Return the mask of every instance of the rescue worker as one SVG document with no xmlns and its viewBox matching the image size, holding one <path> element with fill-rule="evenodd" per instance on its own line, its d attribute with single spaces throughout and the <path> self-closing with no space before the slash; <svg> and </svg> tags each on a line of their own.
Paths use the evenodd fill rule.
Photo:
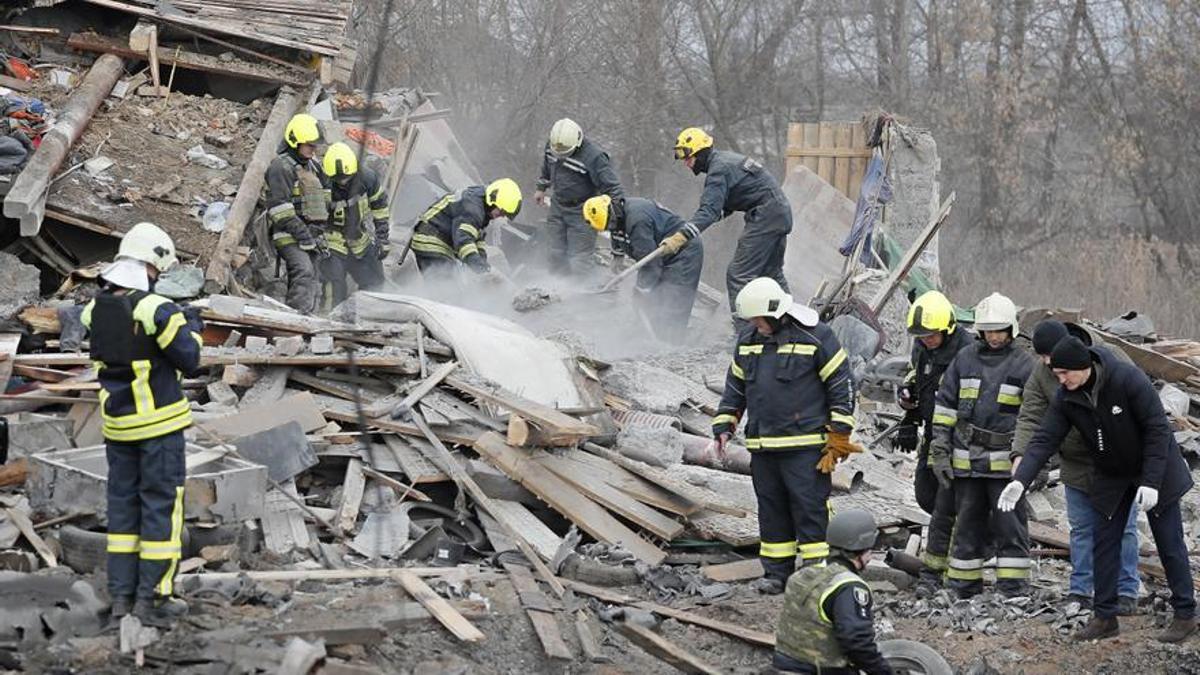
<svg viewBox="0 0 1200 675">
<path fill-rule="evenodd" d="M 444 196 L 428 208 L 420 218 L 413 235 L 411 247 L 423 276 L 447 279 L 455 278 L 460 266 L 465 266 L 477 274 L 486 275 L 491 271 L 484 242 L 487 227 L 491 220 L 502 217 L 513 218 L 520 212 L 522 201 L 521 191 L 516 182 L 508 178 L 500 178 L 485 186 L 471 186 Z"/>
<path fill-rule="evenodd" d="M 830 519 L 826 539 L 830 548 L 829 565 L 804 567 L 788 579 L 772 665 L 777 671 L 797 673 L 890 675 L 893 671 L 880 652 L 875 641 L 870 588 L 858 573 L 866 567 L 877 538 L 877 526 L 873 515 L 865 510 L 853 509 L 837 513 Z"/>
<path fill-rule="evenodd" d="M 185 464 L 183 430 L 191 424 L 191 411 L 181 387 L 181 377 L 199 374 L 202 325 L 197 315 L 186 313 L 169 300 L 153 293 L 154 281 L 177 262 L 174 244 L 167 234 L 151 223 L 138 223 L 121 240 L 116 260 L 101 272 L 101 292 L 82 310 L 81 321 L 90 331 L 91 355 L 101 387 L 100 402 L 108 465 L 107 486 L 107 575 L 114 619 L 132 612 L 144 623 L 163 627 L 188 611 L 186 603 L 173 597 L 173 583 L 181 553 Z"/>
<path fill-rule="evenodd" d="M 1065 488 L 1067 518 L 1070 529 L 1070 557 L 1072 569 L 1069 581 L 1067 600 L 1076 602 L 1089 609 L 1093 601 L 1093 536 L 1097 522 L 1088 500 L 1092 482 L 1093 464 L 1091 453 L 1079 432 L 1072 429 L 1057 450 L 1060 457 L 1060 476 Z M 1086 328 L 1077 324 L 1045 319 L 1035 327 L 1032 338 L 1033 347 L 1042 365 L 1035 368 L 1025 387 L 1015 433 L 1015 447 L 1024 452 L 1045 418 L 1060 385 L 1050 366 L 1050 355 L 1059 341 L 1073 335 L 1092 348 L 1107 353 L 1118 362 L 1131 363 L 1129 357 L 1122 351 L 1104 344 Z M 1122 537 L 1118 589 L 1118 616 L 1136 615 L 1140 584 L 1138 568 L 1139 550 L 1136 510 L 1131 508 Z"/>
<path fill-rule="evenodd" d="M 623 191 L 608 154 L 584 136 L 581 127 L 568 117 L 555 122 L 551 129 L 534 195 L 535 203 L 551 208 L 545 231 L 548 238 L 548 253 L 551 270 L 562 274 L 579 275 L 591 272 L 597 232 L 583 220 L 581 208 L 587 199 L 603 193 L 615 199 L 623 197 Z"/>
<path fill-rule="evenodd" d="M 947 572 L 948 585 L 963 599 L 982 593 L 984 554 L 992 543 L 996 557 L 996 589 L 1008 597 L 1027 594 L 1030 569 L 1028 527 L 1024 501 L 1013 511 L 997 512 L 993 505 L 1012 475 L 1014 451 L 1013 434 L 1025 384 L 1036 364 L 1031 354 L 1013 344 L 1018 333 L 1017 308 L 1010 299 L 996 292 L 983 299 L 975 308 L 975 327 L 981 338 L 958 352 L 944 374 L 936 398 L 933 420 L 934 438 L 930 448 L 930 465 L 939 482 L 955 496 L 956 522 Z"/>
<path fill-rule="evenodd" d="M 929 466 L 929 449 L 933 436 L 933 419 L 935 399 L 943 374 L 959 351 L 972 342 L 969 333 L 957 326 L 954 307 L 942 292 L 931 290 L 918 297 L 911 306 L 907 319 L 907 332 L 914 337 L 911 358 L 911 370 L 905 385 L 898 391 L 898 404 L 907 411 L 896 436 L 895 445 L 907 453 L 918 449 L 917 467 L 914 476 L 914 490 L 918 503 L 930 516 L 929 530 L 917 592 L 926 596 L 940 587 L 947 568 L 950 542 L 955 519 L 954 491 L 952 486 L 942 487 Z"/>
<path fill-rule="evenodd" d="M 669 256 L 683 249 L 689 240 L 698 238 L 707 228 L 735 211 L 744 212 L 745 227 L 726 273 L 727 290 L 732 309 L 737 293 L 751 280 L 763 276 L 772 278 L 786 291 L 788 286 L 783 274 L 783 265 L 788 235 L 792 228 L 792 214 L 790 205 L 779 184 L 758 161 L 730 151 L 714 150 L 714 139 L 702 129 L 691 127 L 680 132 L 674 147 L 675 158 L 682 161 L 696 175 L 706 173 L 704 188 L 698 209 L 683 229 L 664 240 Z"/>
<path fill-rule="evenodd" d="M 837 462 L 862 449 L 848 440 L 854 427 L 854 393 L 847 356 L 829 325 L 820 322 L 816 310 L 797 303 L 772 278 L 762 277 L 751 281 L 739 293 L 735 301 L 736 313 L 749 324 L 740 332 L 713 427 L 718 454 L 722 455 L 744 414 L 748 416 L 744 437 L 751 454 L 751 473 L 758 504 L 760 555 L 765 574 L 753 586 L 763 594 L 779 594 L 795 568 L 797 553 L 803 565 L 823 563 L 829 551 L 825 538 L 832 473 Z"/>
<path fill-rule="evenodd" d="M 272 241 L 287 271 L 288 285 L 286 299 L 287 304 L 301 313 L 310 313 L 315 309 L 319 283 L 315 259 L 329 255 L 322 232 L 328 218 L 330 195 L 321 167 L 316 157 L 316 143 L 322 138 L 317 120 L 308 114 L 297 114 L 288 123 L 284 132 L 285 147 L 271 162 L 265 174 L 265 203 Z"/>
<path fill-rule="evenodd" d="M 658 338 L 668 342 L 681 343 L 684 339 L 701 276 L 704 255 L 701 241 L 695 239 L 676 255 L 666 259 L 656 259 L 639 270 L 635 287 L 635 307 L 646 317 Z M 598 195 L 587 200 L 583 207 L 583 217 L 596 232 L 610 231 L 614 249 L 636 261 L 653 252 L 661 240 L 679 230 L 685 223 L 679 216 L 652 200 L 640 198 L 613 198 L 608 195 Z"/>
<path fill-rule="evenodd" d="M 1121 544 L 1129 510 L 1135 507 L 1146 515 L 1171 592 L 1172 622 L 1156 639 L 1171 643 L 1182 642 L 1196 631 L 1194 586 L 1180 508 L 1180 500 L 1194 485 L 1188 465 L 1183 458 L 1158 395 L 1150 379 L 1136 366 L 1119 361 L 1107 352 L 1088 347 L 1075 336 L 1060 340 L 1051 353 L 1050 366 L 1060 385 L 1015 474 L 998 499 L 997 506 L 1002 511 L 1012 510 L 1049 456 L 1060 446 L 1072 428 L 1079 432 L 1093 459 L 1092 485 L 1088 496 L 1094 519 L 1095 594 L 1092 619 L 1073 636 L 1078 641 L 1102 639 L 1118 635 L 1118 584 Z"/>
<path fill-rule="evenodd" d="M 323 308 L 326 312 L 348 296 L 346 277 L 350 275 L 360 289 L 374 290 L 384 283 L 383 260 L 390 251 L 390 213 L 387 191 L 377 172 L 367 166 L 359 167 L 357 154 L 346 143 L 338 142 L 329 147 L 323 158 L 322 168 L 331 186 L 330 220 L 325 239 L 330 255 L 321 260 L 320 267 L 324 279 Z"/>
</svg>

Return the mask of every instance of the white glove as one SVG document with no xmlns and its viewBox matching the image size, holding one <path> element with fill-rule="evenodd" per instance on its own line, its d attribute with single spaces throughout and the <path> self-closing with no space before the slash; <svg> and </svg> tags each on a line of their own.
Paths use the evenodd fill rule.
<svg viewBox="0 0 1200 675">
<path fill-rule="evenodd" d="M 1147 512 L 1154 508 L 1158 502 L 1159 494 L 1157 489 L 1145 486 L 1140 486 L 1137 491 L 1134 502 L 1141 511 Z"/>
<path fill-rule="evenodd" d="M 1003 512 L 1010 512 L 1015 509 L 1025 490 L 1025 486 L 1020 482 L 1015 480 L 1008 483 L 1000 495 L 997 504 L 997 508 Z"/>
</svg>

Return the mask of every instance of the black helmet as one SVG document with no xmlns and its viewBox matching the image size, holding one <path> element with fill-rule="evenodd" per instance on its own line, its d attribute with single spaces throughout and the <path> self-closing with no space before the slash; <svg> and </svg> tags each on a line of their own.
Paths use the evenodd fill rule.
<svg viewBox="0 0 1200 675">
<path fill-rule="evenodd" d="M 877 524 L 871 512 L 859 509 L 850 509 L 835 514 L 828 524 L 827 531 L 827 542 L 830 547 L 852 552 L 864 551 L 873 548 L 877 538 Z"/>
</svg>

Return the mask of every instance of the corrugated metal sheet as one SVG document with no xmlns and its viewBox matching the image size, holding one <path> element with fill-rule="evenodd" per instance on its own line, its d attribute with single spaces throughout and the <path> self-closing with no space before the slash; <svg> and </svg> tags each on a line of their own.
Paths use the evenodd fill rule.
<svg viewBox="0 0 1200 675">
<path fill-rule="evenodd" d="M 193 28 L 334 56 L 341 50 L 345 38 L 346 26 L 354 0 L 86 0 L 92 4 L 120 10 Z"/>
</svg>

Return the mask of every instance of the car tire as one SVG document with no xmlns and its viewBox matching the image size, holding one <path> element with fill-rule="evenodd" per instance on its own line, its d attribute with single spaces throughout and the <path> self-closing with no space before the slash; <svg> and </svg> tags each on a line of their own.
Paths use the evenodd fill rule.
<svg viewBox="0 0 1200 675">
<path fill-rule="evenodd" d="M 881 654 L 896 673 L 910 673 L 916 675 L 953 675 L 954 671 L 947 661 L 934 649 L 922 643 L 910 640 L 898 639 L 880 641 L 878 645 Z"/>
</svg>

